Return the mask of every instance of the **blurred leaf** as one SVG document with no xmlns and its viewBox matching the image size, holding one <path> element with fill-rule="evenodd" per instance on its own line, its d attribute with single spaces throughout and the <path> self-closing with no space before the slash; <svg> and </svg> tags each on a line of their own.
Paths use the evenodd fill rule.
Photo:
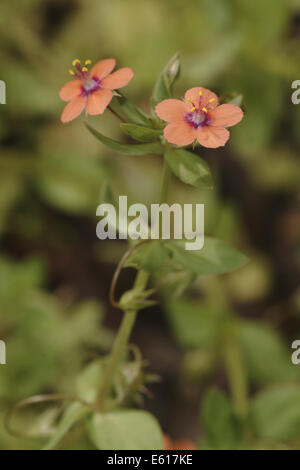
<svg viewBox="0 0 300 470">
<path fill-rule="evenodd" d="M 240 107 L 242 106 L 243 102 L 244 99 L 243 94 L 232 93 L 225 97 L 224 102 L 225 103 L 229 104 L 233 104 Z"/>
<path fill-rule="evenodd" d="M 212 347 L 217 345 L 222 332 L 228 321 L 227 316 L 222 312 L 204 303 L 186 300 L 178 300 L 170 302 L 169 299 L 165 305 L 165 306 L 171 326 L 177 339 L 183 346 L 191 348 L 200 347 Z"/>
<path fill-rule="evenodd" d="M 0 258 L 0 277 L 1 281 L 0 286 L 0 298 L 1 302 L 12 302 L 17 303 L 18 299 L 27 294 L 32 289 L 39 287 L 45 279 L 45 267 L 41 260 L 33 257 L 31 258 L 24 259 L 22 263 L 14 263 L 5 258 Z"/>
<path fill-rule="evenodd" d="M 202 407 L 202 424 L 205 430 L 206 437 L 210 445 L 217 449 L 232 449 L 236 447 L 241 435 L 237 425 L 237 422 L 234 415 L 233 409 L 226 395 L 216 388 L 212 388 L 207 393 L 204 399 Z"/>
<path fill-rule="evenodd" d="M 254 46 L 253 41 L 255 41 L 255 46 L 259 51 L 259 47 L 267 47 L 268 43 L 275 41 L 283 34 L 287 23 L 289 10 L 285 1 L 279 0 L 266 0 L 262 2 L 259 0 L 253 0 L 249 2 L 246 0 L 239 0 L 240 16 L 244 34 L 248 39 L 253 48 Z M 268 12 L 268 18 L 266 22 L 266 12 Z"/>
<path fill-rule="evenodd" d="M 139 410 L 129 410 L 123 409 L 108 413 L 102 414 L 96 414 L 92 416 L 88 423 L 88 431 L 91 439 L 97 448 L 101 450 L 159 450 L 163 448 L 163 438 L 161 430 L 157 421 L 150 413 Z"/>
<path fill-rule="evenodd" d="M 74 402 L 67 408 L 62 418 L 54 435 L 44 447 L 43 450 L 51 450 L 55 448 L 63 438 L 70 430 L 74 425 L 77 422 L 81 420 L 91 411 L 90 408 L 78 402 Z"/>
<path fill-rule="evenodd" d="M 220 240 L 209 237 L 205 237 L 203 249 L 190 251 L 185 249 L 185 240 L 174 240 L 166 242 L 165 245 L 171 252 L 175 261 L 186 269 L 198 274 L 221 274 L 243 266 L 248 261 L 247 257 L 232 247 Z"/>
<path fill-rule="evenodd" d="M 300 376 L 296 367 L 292 365 L 289 351 L 278 334 L 273 328 L 258 322 L 244 321 L 239 326 L 240 341 L 241 347 L 244 353 L 244 358 L 247 372 L 250 378 L 255 384 L 264 385 L 268 383 L 293 380 Z"/>
<path fill-rule="evenodd" d="M 0 232 L 5 231 L 5 226 L 6 220 L 13 208 L 16 203 L 21 196 L 23 191 L 23 183 L 21 179 L 17 175 L 12 172 L 8 173 L 9 172 L 2 171 L 0 183 Z"/>
<path fill-rule="evenodd" d="M 159 270 L 169 256 L 169 252 L 160 241 L 154 240 L 148 243 L 141 244 L 132 254 L 127 260 L 124 266 L 131 267 L 140 268 L 152 272 Z"/>
<path fill-rule="evenodd" d="M 74 213 L 94 213 L 95 203 L 99 198 L 99 189 L 103 179 L 107 177 L 107 172 L 105 167 L 94 160 L 73 157 L 72 155 L 63 156 L 61 155 L 56 155 L 51 157 L 44 157 L 38 164 L 38 172 L 36 182 L 37 187 L 40 193 L 47 201 L 62 210 Z"/>
<path fill-rule="evenodd" d="M 152 95 L 152 102 L 153 108 L 160 102 L 165 99 L 172 97 L 172 91 L 173 85 L 175 81 L 178 77 L 180 70 L 179 53 L 175 53 L 166 65 L 160 74 L 155 84 Z"/>
<path fill-rule="evenodd" d="M 102 360 L 97 360 L 87 365 L 77 378 L 76 387 L 77 394 L 78 398 L 84 402 L 91 404 L 95 401 L 100 387 L 102 375 Z"/>
<path fill-rule="evenodd" d="M 114 195 L 112 190 L 109 184 L 105 183 L 104 183 L 101 189 L 100 198 L 101 204 L 105 204 L 106 203 L 111 204 L 115 207 L 116 203 Z"/>
<path fill-rule="evenodd" d="M 251 404 L 250 415 L 251 422 L 254 429 L 258 436 L 262 438 L 276 440 L 286 442 L 292 438 L 300 436 L 300 389 L 299 385 L 287 384 L 265 390 L 255 396 Z"/>
<path fill-rule="evenodd" d="M 162 133 L 162 130 L 159 130 L 148 127 L 132 124 L 123 123 L 120 126 L 123 132 L 131 137 L 136 140 L 142 142 L 150 142 L 157 141 Z"/>
<path fill-rule="evenodd" d="M 211 40 L 210 45 L 206 43 L 201 52 L 191 53 L 183 60 L 183 63 L 185 74 L 189 79 L 190 83 L 196 84 L 199 83 L 199 77 L 201 77 L 201 85 L 209 84 L 216 80 L 230 69 L 231 66 L 234 62 L 240 50 L 242 39 L 241 35 L 231 30 L 225 35 L 214 36 Z"/>
<path fill-rule="evenodd" d="M 98 131 L 97 131 L 87 123 L 85 123 L 86 126 L 91 133 L 106 146 L 121 153 L 132 155 L 137 155 L 156 154 L 158 155 L 163 154 L 164 150 L 163 146 L 159 143 L 141 144 L 123 144 L 116 141 L 105 136 Z"/>
<path fill-rule="evenodd" d="M 198 156 L 190 152 L 183 149 L 168 149 L 164 155 L 167 162 L 173 172 L 182 182 L 196 187 L 201 189 L 205 186 L 211 188 L 213 184 L 211 175 L 210 170 L 206 162 L 204 161 Z"/>
</svg>

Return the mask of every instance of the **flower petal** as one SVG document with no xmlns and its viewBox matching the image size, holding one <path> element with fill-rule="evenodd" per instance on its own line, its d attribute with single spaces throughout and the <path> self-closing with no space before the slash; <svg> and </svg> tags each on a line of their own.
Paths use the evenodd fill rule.
<svg viewBox="0 0 300 470">
<path fill-rule="evenodd" d="M 71 81 L 66 83 L 61 89 L 59 93 L 60 97 L 63 101 L 70 101 L 81 94 L 81 81 L 79 80 L 73 80 Z"/>
<path fill-rule="evenodd" d="M 81 113 L 84 109 L 86 105 L 86 97 L 82 96 L 80 96 L 75 98 L 67 104 L 63 111 L 61 118 L 61 121 L 64 123 L 70 122 L 80 115 Z"/>
<path fill-rule="evenodd" d="M 189 145 L 196 139 L 197 133 L 195 129 L 187 123 L 183 122 L 174 122 L 167 125 L 164 130 L 164 136 L 168 142 L 181 146 Z"/>
<path fill-rule="evenodd" d="M 208 89 L 201 87 L 196 87 L 189 89 L 185 94 L 185 100 L 188 101 L 192 101 L 196 107 L 197 107 L 200 103 L 202 107 L 206 107 L 209 103 L 209 109 L 214 109 L 218 104 L 218 99 L 217 95 Z M 200 101 L 200 97 L 201 99 L 201 104 Z M 202 93 L 201 97 L 200 93 Z"/>
<path fill-rule="evenodd" d="M 187 106 L 183 101 L 176 99 L 165 99 L 156 106 L 155 109 L 156 114 L 163 120 L 169 122 L 175 122 L 182 121 L 185 115 L 188 111 Z"/>
<path fill-rule="evenodd" d="M 240 107 L 232 104 L 222 104 L 215 109 L 209 113 L 210 123 L 211 126 L 223 127 L 232 126 L 236 124 L 242 120 L 244 114 Z"/>
<path fill-rule="evenodd" d="M 102 79 L 109 75 L 113 69 L 114 69 L 116 64 L 116 60 L 112 58 L 109 59 L 101 60 L 93 66 L 89 73 L 91 77 L 95 76 L 99 78 L 100 79 Z"/>
<path fill-rule="evenodd" d="M 103 80 L 102 85 L 103 88 L 112 90 L 114 89 L 118 89 L 126 86 L 130 81 L 133 78 L 134 74 L 133 70 L 129 67 L 125 67 L 120 69 L 113 73 Z"/>
<path fill-rule="evenodd" d="M 205 147 L 210 148 L 217 148 L 225 145 L 229 138 L 230 134 L 228 130 L 222 127 L 215 127 L 205 126 L 198 129 L 197 132 L 197 139 L 200 144 Z"/>
<path fill-rule="evenodd" d="M 112 91 L 103 89 L 96 92 L 95 92 L 89 96 L 86 109 L 88 114 L 92 115 L 96 115 L 101 114 L 103 113 L 113 97 L 113 95 Z"/>
</svg>

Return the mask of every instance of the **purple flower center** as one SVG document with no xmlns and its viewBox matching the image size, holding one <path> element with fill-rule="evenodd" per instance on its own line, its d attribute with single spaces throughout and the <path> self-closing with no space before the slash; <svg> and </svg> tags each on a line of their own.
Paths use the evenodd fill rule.
<svg viewBox="0 0 300 470">
<path fill-rule="evenodd" d="M 209 120 L 207 111 L 205 111 L 200 109 L 196 109 L 186 114 L 185 118 L 188 123 L 196 129 L 205 125 L 208 125 L 210 121 Z"/>
<path fill-rule="evenodd" d="M 101 89 L 101 80 L 97 77 L 88 77 L 83 81 L 82 86 L 82 94 L 83 96 L 87 96 Z"/>
</svg>

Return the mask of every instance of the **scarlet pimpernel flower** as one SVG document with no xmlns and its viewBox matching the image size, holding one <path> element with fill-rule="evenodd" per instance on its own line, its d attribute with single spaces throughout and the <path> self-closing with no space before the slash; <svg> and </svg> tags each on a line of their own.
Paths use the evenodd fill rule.
<svg viewBox="0 0 300 470">
<path fill-rule="evenodd" d="M 185 94 L 184 100 L 174 99 L 168 99 L 164 100 L 157 105 L 155 109 L 157 115 L 163 120 L 169 122 L 164 130 L 165 139 L 169 142 L 181 146 L 185 146 L 191 144 L 197 140 L 202 146 L 210 148 L 216 148 L 225 145 L 229 138 L 230 134 L 226 128 L 234 125 L 241 121 L 243 117 L 243 111 L 238 106 L 231 104 L 225 104 L 219 105 L 218 98 L 214 92 L 202 87 L 195 87 L 188 90 Z"/>
<path fill-rule="evenodd" d="M 75 59 L 72 64 L 75 70 L 70 70 L 70 73 L 75 79 L 65 84 L 60 91 L 60 98 L 64 101 L 69 102 L 62 113 L 61 120 L 64 123 L 70 122 L 80 115 L 85 110 L 87 114 L 92 115 L 102 114 L 109 104 L 113 97 L 113 90 L 121 88 L 127 85 L 133 77 L 134 74 L 131 68 L 127 67 L 123 68 L 111 73 L 115 67 L 116 63 L 115 59 L 109 58 L 96 63 L 89 72 L 90 59 L 86 61 L 83 67 L 79 59 Z"/>
</svg>

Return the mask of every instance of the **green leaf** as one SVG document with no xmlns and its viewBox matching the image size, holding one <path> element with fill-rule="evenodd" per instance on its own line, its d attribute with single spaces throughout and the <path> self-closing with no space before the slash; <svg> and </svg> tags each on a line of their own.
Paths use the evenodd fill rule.
<svg viewBox="0 0 300 470">
<path fill-rule="evenodd" d="M 101 381 L 102 375 L 102 363 L 99 359 L 86 366 L 77 379 L 76 386 L 77 396 L 83 401 L 87 403 L 93 403 L 97 396 L 99 389 Z"/>
<path fill-rule="evenodd" d="M 211 388 L 207 393 L 204 399 L 202 410 L 202 423 L 205 429 L 207 439 L 209 444 L 211 444 L 214 448 L 223 449 L 228 449 L 236 447 L 240 435 L 236 419 L 235 418 L 232 407 L 226 395 L 222 392 L 215 388 Z"/>
<path fill-rule="evenodd" d="M 50 450 L 54 449 L 63 438 L 73 426 L 77 422 L 81 420 L 90 412 L 90 408 L 86 406 L 79 402 L 74 402 L 69 406 L 65 412 L 57 429 L 53 437 L 49 441 L 43 448 L 43 450 Z"/>
<path fill-rule="evenodd" d="M 191 348 L 207 348 L 217 346 L 222 332 L 228 321 L 228 317 L 219 310 L 207 304 L 184 299 L 180 299 L 172 302 L 168 301 L 166 305 L 166 309 L 169 321 L 176 338 L 184 347 Z"/>
<path fill-rule="evenodd" d="M 100 197 L 101 203 L 108 203 L 114 205 L 112 206 L 116 206 L 116 202 L 111 188 L 109 184 L 105 183 L 104 183 L 101 189 L 101 192 Z"/>
<path fill-rule="evenodd" d="M 266 439 L 279 440 L 285 442 L 294 437 L 300 436 L 300 385 L 288 384 L 265 390 L 257 395 L 252 402 L 250 410 L 250 419 L 253 427 L 258 436 Z"/>
<path fill-rule="evenodd" d="M 207 187 L 212 188 L 213 183 L 209 167 L 206 162 L 196 155 L 186 150 L 182 149 L 168 149 L 164 156 L 169 166 L 173 172 L 182 182 L 196 187 L 200 189 L 206 186 Z"/>
<path fill-rule="evenodd" d="M 177 52 L 169 61 L 163 69 L 158 78 L 155 84 L 152 95 L 152 102 L 153 108 L 161 101 L 168 98 L 172 97 L 172 90 L 174 82 L 178 78 L 180 70 L 179 54 Z"/>
<path fill-rule="evenodd" d="M 98 449 L 105 450 L 161 450 L 163 447 L 163 436 L 159 425 L 155 418 L 150 413 L 140 410 L 118 410 L 113 412 L 104 414 L 96 414 L 92 416 L 88 423 L 88 430 L 90 438 Z"/>
<path fill-rule="evenodd" d="M 133 251 L 132 255 L 128 258 L 124 266 L 129 267 L 141 268 L 147 271 L 154 272 L 160 269 L 169 255 L 169 252 L 160 241 L 150 241 L 152 242 L 142 244 L 137 248 Z"/>
<path fill-rule="evenodd" d="M 164 153 L 164 149 L 162 145 L 158 143 L 142 144 L 133 144 L 135 145 L 127 144 L 123 144 L 105 136 L 91 126 L 87 123 L 85 123 L 86 126 L 91 133 L 106 146 L 121 153 L 132 155 L 136 155 L 155 154 L 159 155 Z"/>
<path fill-rule="evenodd" d="M 162 130 L 152 128 L 133 124 L 124 123 L 120 125 L 120 126 L 123 132 L 131 137 L 136 140 L 142 142 L 150 142 L 157 141 L 162 133 Z"/>
<path fill-rule="evenodd" d="M 166 242 L 165 245 L 171 252 L 175 261 L 186 269 L 197 274 L 222 274 L 238 268 L 244 265 L 248 261 L 247 257 L 232 247 L 220 240 L 209 237 L 205 237 L 203 249 L 199 250 L 189 251 L 185 249 L 185 240 L 174 240 Z"/>
<path fill-rule="evenodd" d="M 240 324 L 239 330 L 241 347 L 244 353 L 244 359 L 246 366 L 246 370 L 249 377 L 255 384 L 263 385 L 280 381 L 296 380 L 299 376 L 298 369 L 292 365 L 288 349 L 277 332 L 267 325 L 258 322 L 248 321 Z"/>
<path fill-rule="evenodd" d="M 116 96 L 116 99 L 112 101 L 111 105 L 112 109 L 118 113 L 124 120 L 129 121 L 135 124 L 144 126 L 151 127 L 151 122 L 149 118 L 146 113 L 145 113 L 137 106 L 128 99 L 121 95 L 122 96 Z"/>
</svg>

